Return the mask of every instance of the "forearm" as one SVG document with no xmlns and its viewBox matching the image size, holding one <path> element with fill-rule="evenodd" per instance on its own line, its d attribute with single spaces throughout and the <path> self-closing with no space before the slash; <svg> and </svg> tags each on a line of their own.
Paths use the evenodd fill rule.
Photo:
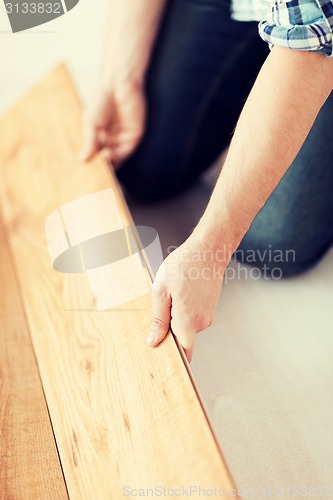
<svg viewBox="0 0 333 500">
<path fill-rule="evenodd" d="M 257 213 L 264 204 L 298 153 L 321 107 L 332 90 L 333 84 L 333 59 L 327 58 L 320 54 L 299 52 L 275 47 L 264 64 L 245 105 L 236 128 L 223 169 L 205 213 L 195 231 L 217 248 L 227 245 L 231 253 L 235 251 Z"/>
<path fill-rule="evenodd" d="M 141 85 L 143 81 L 159 26 L 161 21 L 166 2 L 166 0 L 155 0 L 152 2 L 149 0 L 110 0 L 109 12 L 110 18 L 108 25 L 108 30 L 106 46 L 102 71 L 102 83 L 108 86 L 110 82 L 119 81 L 129 81 Z"/>
</svg>

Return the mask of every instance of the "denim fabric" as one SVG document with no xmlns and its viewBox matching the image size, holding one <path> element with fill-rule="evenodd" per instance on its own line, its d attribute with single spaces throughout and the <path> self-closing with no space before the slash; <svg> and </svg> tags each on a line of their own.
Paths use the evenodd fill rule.
<svg viewBox="0 0 333 500">
<path fill-rule="evenodd" d="M 253 265 L 260 267 L 265 265 L 270 269 L 280 267 L 284 277 L 300 273 L 312 267 L 332 245 L 333 239 L 333 145 L 332 135 L 333 125 L 333 92 L 321 110 L 308 136 L 297 157 L 264 206 L 255 219 L 250 229 L 241 243 L 240 248 L 243 252 L 238 252 L 237 258 L 246 261 L 251 254 L 250 249 L 256 249 L 257 261 Z M 283 260 L 278 263 L 268 257 L 275 252 L 282 251 Z M 266 256 L 262 258 L 265 250 L 272 250 L 266 252 Z"/>
<path fill-rule="evenodd" d="M 260 39 L 256 22 L 238 22 L 231 19 L 229 2 L 219 0 L 171 0 L 168 6 L 147 74 L 146 91 L 148 111 L 146 133 L 135 153 L 127 160 L 118 173 L 119 180 L 131 194 L 145 201 L 159 200 L 178 194 L 193 184 L 204 170 L 208 168 L 229 143 L 242 107 L 260 69 L 269 52 L 267 45 Z M 301 272 L 314 264 L 333 242 L 333 169 L 329 162 L 333 155 L 333 142 L 330 135 L 333 125 L 333 96 L 323 107 L 301 151 L 287 173 L 255 220 L 242 242 L 236 257 L 258 267 L 265 266 L 269 269 L 278 265 L 285 276 Z M 278 264 L 271 262 L 272 251 L 278 249 L 284 252 L 294 250 L 285 261 Z"/>
<path fill-rule="evenodd" d="M 210 166 L 229 142 L 244 103 L 263 62 L 269 53 L 268 45 L 259 38 L 257 22 L 247 23 L 232 21 L 230 17 L 230 3 L 223 0 L 172 0 L 169 4 L 148 72 L 146 87 L 148 110 L 146 134 L 135 153 L 124 165 L 119 172 L 119 180 L 136 196 L 146 200 L 158 200 L 180 192 L 191 185 L 206 168 Z"/>
</svg>

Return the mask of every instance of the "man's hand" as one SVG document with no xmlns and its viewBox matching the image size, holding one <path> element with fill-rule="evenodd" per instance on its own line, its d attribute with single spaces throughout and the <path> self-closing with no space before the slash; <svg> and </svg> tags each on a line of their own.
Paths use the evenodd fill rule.
<svg viewBox="0 0 333 500">
<path fill-rule="evenodd" d="M 171 326 L 172 331 L 177 337 L 184 349 L 187 359 L 191 361 L 196 334 L 211 325 L 214 319 L 216 308 L 221 291 L 226 261 L 224 254 L 211 249 L 201 240 L 192 235 L 184 244 L 169 255 L 158 270 L 153 287 L 153 317 L 151 327 L 147 339 L 148 344 L 155 347 L 165 338 Z"/>
<path fill-rule="evenodd" d="M 96 152 L 104 152 L 114 165 L 118 165 L 131 155 L 142 137 L 144 130 L 146 109 L 143 91 L 146 71 L 167 0 L 134 0 L 109 0 L 109 24 L 103 65 L 98 85 L 90 105 L 85 113 L 83 133 L 84 139 L 81 160 L 89 160 Z"/>
<path fill-rule="evenodd" d="M 166 335 L 170 325 L 183 346 L 189 361 L 192 356 L 195 334 L 209 325 L 213 319 L 222 284 L 222 276 L 231 255 L 237 248 L 256 215 L 293 161 L 305 139 L 321 107 L 333 88 L 333 60 L 321 54 L 296 51 L 278 47 L 274 47 L 262 68 L 240 116 L 225 163 L 205 213 L 189 239 L 177 250 L 166 259 L 159 271 L 155 283 L 153 299 L 153 320 L 151 328 L 151 345 L 157 346 Z M 216 258 L 221 248 L 227 248 L 230 254 Z"/>
<path fill-rule="evenodd" d="M 83 131 L 84 138 L 81 159 L 86 162 L 93 157 L 98 151 L 104 154 L 117 168 L 126 158 L 132 154 L 141 139 L 144 132 L 146 107 L 144 95 L 141 86 L 129 82 L 125 82 L 115 86 L 111 85 L 106 88 L 98 87 L 92 100 L 92 104 L 87 110 L 84 116 Z"/>
</svg>

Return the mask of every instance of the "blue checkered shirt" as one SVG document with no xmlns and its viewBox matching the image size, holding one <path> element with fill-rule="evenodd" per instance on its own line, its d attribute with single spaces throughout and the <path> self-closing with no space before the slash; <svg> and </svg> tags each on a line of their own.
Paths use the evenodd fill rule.
<svg viewBox="0 0 333 500">
<path fill-rule="evenodd" d="M 262 38 L 272 46 L 275 45 L 297 50 L 320 52 L 328 56 L 333 56 L 332 36 L 333 30 L 333 0 L 232 0 L 232 16 L 235 20 L 244 21 L 259 21 L 259 33 Z"/>
</svg>

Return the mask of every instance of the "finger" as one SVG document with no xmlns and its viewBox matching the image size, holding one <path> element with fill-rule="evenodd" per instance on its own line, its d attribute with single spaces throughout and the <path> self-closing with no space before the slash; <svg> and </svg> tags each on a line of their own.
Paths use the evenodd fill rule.
<svg viewBox="0 0 333 500">
<path fill-rule="evenodd" d="M 193 356 L 194 345 L 195 343 L 196 332 L 190 325 L 183 321 L 180 315 L 176 313 L 173 307 L 172 312 L 171 329 L 173 333 L 177 338 L 179 342 L 183 348 L 186 356 L 190 364 Z"/>
<path fill-rule="evenodd" d="M 127 135 L 126 137 L 124 135 L 117 137 L 117 141 L 112 144 L 108 143 L 108 147 L 110 147 L 112 153 L 111 156 L 111 160 L 116 164 L 120 164 L 125 160 L 133 153 L 137 146 L 139 142 L 141 137 Z"/>
<path fill-rule="evenodd" d="M 106 129 L 99 129 L 98 134 L 98 138 L 100 143 L 113 148 L 123 144 L 128 144 L 130 145 L 138 143 L 142 136 L 142 131 L 141 133 L 132 131 L 125 131 L 123 132 L 115 130 L 104 128 Z"/>
<path fill-rule="evenodd" d="M 101 156 L 108 162 L 110 166 L 112 166 L 115 171 L 121 166 L 121 161 L 117 160 L 112 148 L 108 147 L 104 147 L 100 152 Z"/>
<path fill-rule="evenodd" d="M 111 162 L 112 158 L 112 149 L 108 147 L 104 147 L 100 152 L 101 156 L 103 156 L 103 157 L 106 161 Z"/>
<path fill-rule="evenodd" d="M 108 132 L 107 132 L 105 128 L 99 128 L 96 128 L 96 141 L 99 147 L 101 148 L 105 147 L 110 146 L 109 142 L 110 140 L 110 136 Z"/>
<path fill-rule="evenodd" d="M 108 162 L 109 167 L 113 169 L 113 171 L 116 171 L 118 167 L 118 163 L 117 165 L 112 158 L 112 150 L 109 148 L 105 148 L 100 151 L 101 156 Z"/>
<path fill-rule="evenodd" d="M 152 320 L 148 335 L 146 341 L 150 346 L 155 347 L 164 339 L 168 332 L 170 327 L 171 313 L 171 299 L 166 292 L 161 286 L 157 288 L 153 288 L 152 305 Z"/>
<path fill-rule="evenodd" d="M 79 157 L 81 161 L 89 161 L 94 155 L 98 149 L 97 131 L 94 125 L 85 119 L 83 126 L 83 142 L 82 149 L 80 153 Z"/>
</svg>

